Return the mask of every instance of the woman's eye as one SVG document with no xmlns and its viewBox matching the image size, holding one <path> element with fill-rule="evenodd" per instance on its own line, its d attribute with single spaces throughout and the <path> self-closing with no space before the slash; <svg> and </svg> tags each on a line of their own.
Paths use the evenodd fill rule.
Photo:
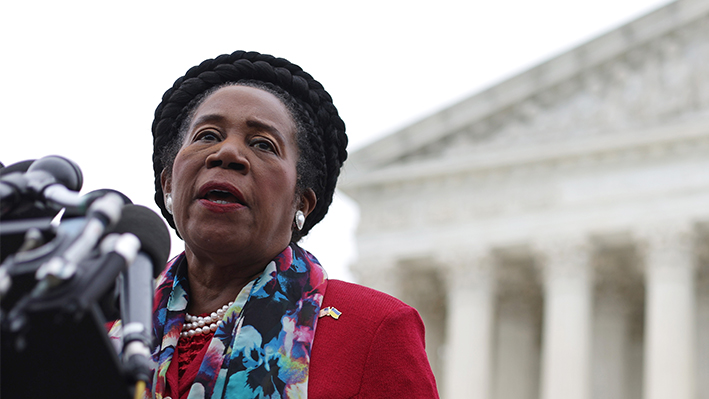
<svg viewBox="0 0 709 399">
<path fill-rule="evenodd" d="M 272 152 L 275 152 L 275 148 L 273 144 L 270 141 L 266 140 L 255 140 L 251 145 L 260 150 Z"/>
<path fill-rule="evenodd" d="M 219 137 L 218 133 L 210 130 L 206 130 L 201 132 L 200 132 L 196 135 L 195 136 L 195 141 L 218 141 Z"/>
</svg>

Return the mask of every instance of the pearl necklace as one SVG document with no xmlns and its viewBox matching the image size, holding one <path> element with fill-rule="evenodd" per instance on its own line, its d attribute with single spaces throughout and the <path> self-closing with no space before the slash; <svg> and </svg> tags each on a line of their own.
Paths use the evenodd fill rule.
<svg viewBox="0 0 709 399">
<path fill-rule="evenodd" d="M 213 312 L 209 315 L 204 317 L 194 316 L 186 313 L 185 320 L 180 337 L 190 337 L 201 334 L 207 334 L 211 332 L 214 332 L 224 323 L 223 318 L 227 310 L 233 303 L 233 301 L 222 307 L 215 312 Z"/>
</svg>

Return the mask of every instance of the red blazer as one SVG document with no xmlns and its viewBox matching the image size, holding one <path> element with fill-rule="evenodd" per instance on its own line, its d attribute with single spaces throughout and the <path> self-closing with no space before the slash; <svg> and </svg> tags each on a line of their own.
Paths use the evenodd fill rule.
<svg viewBox="0 0 709 399">
<path fill-rule="evenodd" d="M 425 352 L 424 325 L 416 310 L 395 298 L 375 290 L 337 280 L 329 280 L 322 307 L 333 306 L 342 313 L 338 320 L 328 316 L 319 319 L 311 351 L 308 395 L 309 399 L 367 398 L 438 398 L 436 383 Z"/>
</svg>

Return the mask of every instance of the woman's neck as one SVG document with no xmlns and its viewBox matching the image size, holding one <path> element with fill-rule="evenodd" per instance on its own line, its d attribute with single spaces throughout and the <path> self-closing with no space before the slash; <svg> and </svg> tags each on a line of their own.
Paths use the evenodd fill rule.
<svg viewBox="0 0 709 399">
<path fill-rule="evenodd" d="M 220 262 L 216 259 L 198 256 L 193 252 L 186 248 L 185 254 L 188 266 L 188 276 L 190 287 L 190 299 L 187 312 L 194 315 L 213 312 L 229 302 L 234 300 L 244 286 L 261 274 L 270 260 L 253 262 L 249 264 L 243 264 L 237 265 Z"/>
</svg>

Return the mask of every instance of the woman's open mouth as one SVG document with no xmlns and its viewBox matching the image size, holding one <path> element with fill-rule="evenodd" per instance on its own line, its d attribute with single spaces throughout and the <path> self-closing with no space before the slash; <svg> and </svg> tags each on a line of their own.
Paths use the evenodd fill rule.
<svg viewBox="0 0 709 399">
<path fill-rule="evenodd" d="M 203 198 L 207 200 L 219 204 L 242 204 L 236 196 L 229 192 L 220 190 L 212 190 L 207 193 Z"/>
<path fill-rule="evenodd" d="M 211 182 L 202 186 L 198 195 L 199 202 L 210 209 L 216 212 L 226 212 L 247 206 L 243 196 L 239 190 L 231 184 L 220 182 Z"/>
</svg>

